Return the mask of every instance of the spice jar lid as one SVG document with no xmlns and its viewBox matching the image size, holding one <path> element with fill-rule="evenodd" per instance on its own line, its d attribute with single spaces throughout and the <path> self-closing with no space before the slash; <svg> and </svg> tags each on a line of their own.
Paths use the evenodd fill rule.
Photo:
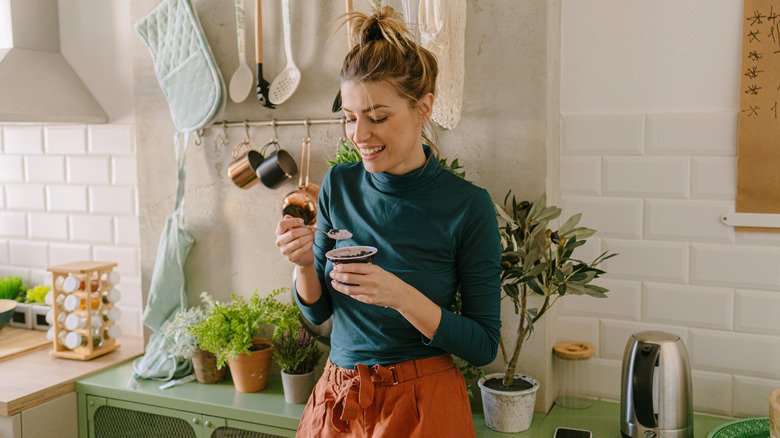
<svg viewBox="0 0 780 438">
<path fill-rule="evenodd" d="M 555 355 L 563 359 L 570 360 L 582 360 L 591 358 L 595 352 L 594 346 L 588 343 L 576 342 L 562 342 L 554 345 L 553 348 Z"/>
</svg>

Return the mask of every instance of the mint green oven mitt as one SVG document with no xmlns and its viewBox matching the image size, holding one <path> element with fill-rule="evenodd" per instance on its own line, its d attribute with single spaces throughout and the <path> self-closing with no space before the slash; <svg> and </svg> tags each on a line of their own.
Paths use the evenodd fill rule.
<svg viewBox="0 0 780 438">
<path fill-rule="evenodd" d="M 195 11 L 188 0 L 164 0 L 150 13 L 135 24 L 135 30 L 141 36 L 151 52 L 157 79 L 168 102 L 171 114 L 178 131 L 185 132 L 192 132 L 208 126 L 225 105 L 225 87 L 223 79 L 201 27 Z"/>
</svg>

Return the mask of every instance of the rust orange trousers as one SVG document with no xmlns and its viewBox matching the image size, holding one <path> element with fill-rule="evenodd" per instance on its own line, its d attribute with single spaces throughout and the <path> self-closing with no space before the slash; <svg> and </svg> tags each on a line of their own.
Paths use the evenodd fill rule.
<svg viewBox="0 0 780 438">
<path fill-rule="evenodd" d="M 448 354 L 422 359 L 413 360 L 389 366 L 359 364 L 352 370 L 339 368 L 328 361 L 322 376 L 315 387 L 305 407 L 296 437 L 301 438 L 351 437 L 422 438 L 466 438 L 475 436 L 470 405 L 463 377 Z"/>
</svg>

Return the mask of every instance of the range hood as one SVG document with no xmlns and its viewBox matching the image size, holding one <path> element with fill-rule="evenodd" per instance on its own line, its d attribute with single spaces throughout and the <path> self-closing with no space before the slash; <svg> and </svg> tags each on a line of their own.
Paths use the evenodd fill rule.
<svg viewBox="0 0 780 438">
<path fill-rule="evenodd" d="M 58 8 L 57 0 L 0 0 L 0 122 L 31 123 L 107 123 L 108 116 L 60 52 Z"/>
</svg>

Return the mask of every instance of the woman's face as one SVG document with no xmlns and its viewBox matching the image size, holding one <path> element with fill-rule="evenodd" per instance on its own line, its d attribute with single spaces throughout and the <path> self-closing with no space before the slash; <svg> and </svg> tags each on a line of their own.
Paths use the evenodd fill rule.
<svg viewBox="0 0 780 438">
<path fill-rule="evenodd" d="M 397 175 L 405 174 L 424 165 L 426 159 L 422 147 L 422 126 L 430 115 L 434 97 L 430 93 L 418 101 L 418 108 L 411 107 L 407 99 L 403 97 L 387 82 L 362 83 L 351 81 L 341 84 L 342 105 L 347 122 L 346 128 L 347 134 L 359 150 L 366 170 L 373 173 L 385 172 Z"/>
</svg>

